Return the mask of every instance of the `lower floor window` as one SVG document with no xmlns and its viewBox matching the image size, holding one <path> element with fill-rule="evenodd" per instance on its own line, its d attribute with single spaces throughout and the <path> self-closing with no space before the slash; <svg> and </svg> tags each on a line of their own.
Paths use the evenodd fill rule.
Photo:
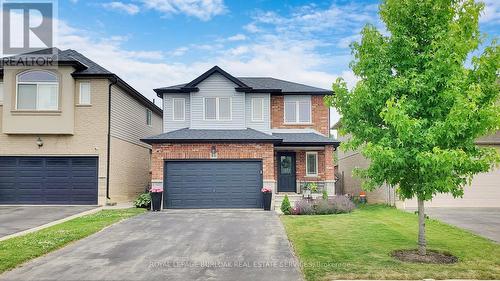
<svg viewBox="0 0 500 281">
<path fill-rule="evenodd" d="M 318 153 L 316 152 L 307 152 L 306 155 L 306 175 L 309 176 L 317 176 L 318 174 Z"/>
</svg>

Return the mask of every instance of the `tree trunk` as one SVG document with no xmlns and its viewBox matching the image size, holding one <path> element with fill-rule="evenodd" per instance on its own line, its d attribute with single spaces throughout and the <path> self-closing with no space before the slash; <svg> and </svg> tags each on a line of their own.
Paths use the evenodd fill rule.
<svg viewBox="0 0 500 281">
<path fill-rule="evenodd" d="M 418 251 L 419 255 L 426 255 L 426 247 L 425 226 L 425 219 L 424 204 L 424 200 L 420 199 L 418 199 L 418 211 L 419 223 L 418 244 Z"/>
</svg>

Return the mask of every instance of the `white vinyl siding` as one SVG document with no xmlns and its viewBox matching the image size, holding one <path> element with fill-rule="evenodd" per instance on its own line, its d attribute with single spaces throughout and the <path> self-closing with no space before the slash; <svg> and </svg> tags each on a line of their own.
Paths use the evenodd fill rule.
<svg viewBox="0 0 500 281">
<path fill-rule="evenodd" d="M 115 85 L 112 87 L 111 102 L 111 136 L 145 147 L 150 147 L 139 140 L 143 138 L 161 134 L 162 130 L 161 126 L 162 122 L 162 116 L 152 111 L 151 120 L 152 126 L 147 126 L 147 107 L 125 92 L 119 87 Z"/>
<path fill-rule="evenodd" d="M 306 176 L 317 176 L 318 174 L 318 153 L 316 152 L 306 152 Z"/>
<path fill-rule="evenodd" d="M 245 93 L 235 91 L 236 84 L 217 73 L 212 75 L 197 85 L 200 91 L 190 93 L 191 111 L 191 116 L 190 129 L 246 129 L 245 118 Z M 207 107 L 206 102 L 207 98 L 215 98 L 215 104 L 219 103 L 220 107 L 216 105 L 215 116 L 213 110 L 213 99 L 209 99 L 210 107 L 209 112 L 206 112 Z M 217 113 L 217 108 L 219 112 Z M 209 117 L 208 119 L 204 117 Z"/>
<path fill-rule="evenodd" d="M 168 132 L 184 128 L 188 128 L 190 125 L 190 98 L 189 94 L 184 94 L 181 93 L 177 94 L 163 94 L 163 110 L 164 118 L 163 131 Z M 180 100 L 180 99 L 184 100 L 185 105 L 184 108 L 184 116 L 185 116 L 184 120 L 174 120 L 174 100 Z"/>
<path fill-rule="evenodd" d="M 246 106 L 245 104 L 246 110 L 246 127 L 258 130 L 266 133 L 270 133 L 270 94 L 266 93 L 247 93 L 246 96 Z M 254 100 L 258 100 L 262 100 L 262 120 L 257 120 L 252 116 L 255 109 L 253 105 Z M 260 103 L 259 101 L 256 103 Z"/>
<path fill-rule="evenodd" d="M 298 96 L 293 95 L 289 95 L 284 97 L 284 124 L 310 124 L 312 121 L 311 96 L 298 95 Z"/>
<path fill-rule="evenodd" d="M 88 82 L 82 82 L 80 83 L 79 92 L 79 104 L 82 105 L 90 105 L 91 103 L 91 84 Z"/>
<path fill-rule="evenodd" d="M 185 99 L 183 98 L 174 98 L 173 101 L 173 121 L 184 121 L 185 119 Z"/>
</svg>

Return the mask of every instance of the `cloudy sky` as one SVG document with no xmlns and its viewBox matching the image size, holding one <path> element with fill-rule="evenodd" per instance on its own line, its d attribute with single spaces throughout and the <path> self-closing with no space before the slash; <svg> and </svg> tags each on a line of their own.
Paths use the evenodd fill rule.
<svg viewBox="0 0 500 281">
<path fill-rule="evenodd" d="M 116 1 L 72 0 L 58 0 L 58 46 L 63 49 L 71 48 L 81 52 L 118 75 L 151 99 L 156 97 L 152 89 L 190 81 L 214 65 L 218 65 L 232 74 L 238 76 L 270 76 L 330 89 L 335 77 L 342 76 L 351 86 L 357 80 L 349 69 L 350 54 L 349 43 L 359 38 L 358 33 L 367 22 L 384 29 L 377 15 L 378 1 L 280 1 L 264 0 L 248 1 L 232 0 L 138 0 Z M 487 0 L 484 14 L 481 20 L 481 29 L 491 38 L 500 34 L 500 0 Z"/>
</svg>

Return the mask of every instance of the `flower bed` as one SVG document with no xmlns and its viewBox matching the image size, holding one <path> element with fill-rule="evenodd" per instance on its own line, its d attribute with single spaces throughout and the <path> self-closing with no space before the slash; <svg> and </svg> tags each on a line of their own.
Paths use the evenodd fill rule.
<svg viewBox="0 0 500 281">
<path fill-rule="evenodd" d="M 303 199 L 296 202 L 294 207 L 289 211 L 293 215 L 322 215 L 331 214 L 348 213 L 355 209 L 355 205 L 348 197 L 344 196 L 338 196 L 328 199 Z"/>
</svg>

